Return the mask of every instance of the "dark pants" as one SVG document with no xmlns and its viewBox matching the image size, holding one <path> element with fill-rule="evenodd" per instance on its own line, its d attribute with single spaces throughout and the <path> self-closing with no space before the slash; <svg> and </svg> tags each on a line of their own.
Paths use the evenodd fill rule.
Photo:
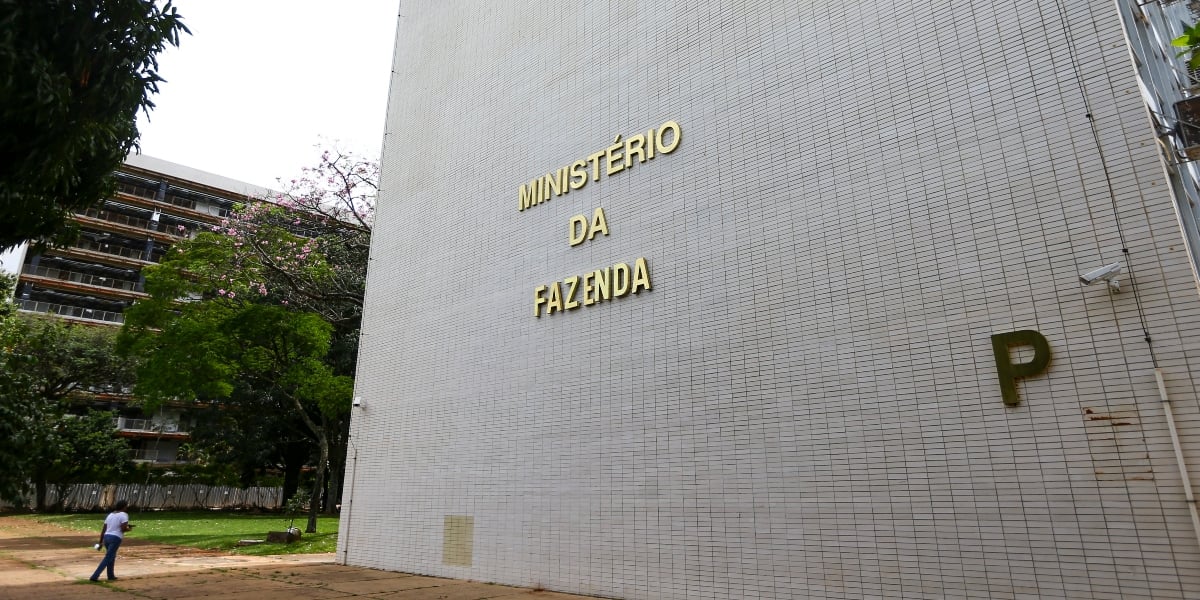
<svg viewBox="0 0 1200 600">
<path fill-rule="evenodd" d="M 111 580 L 116 578 L 114 574 L 114 566 L 117 552 L 124 538 L 113 535 L 104 535 L 103 542 L 106 552 L 104 557 L 90 579 L 94 581 L 98 580 L 101 572 L 107 569 L 107 578 Z"/>
</svg>

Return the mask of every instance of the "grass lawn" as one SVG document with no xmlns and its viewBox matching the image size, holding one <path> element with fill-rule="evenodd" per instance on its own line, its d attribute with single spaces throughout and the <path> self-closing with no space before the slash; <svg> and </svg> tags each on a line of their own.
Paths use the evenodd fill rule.
<svg viewBox="0 0 1200 600">
<path fill-rule="evenodd" d="M 282 515 L 250 515 L 220 512 L 130 512 L 130 522 L 137 527 L 127 534 L 130 540 L 141 539 L 167 544 L 228 551 L 237 554 L 257 555 L 325 553 L 335 551 L 339 521 L 337 517 L 323 516 L 318 517 L 318 534 L 304 534 L 300 540 L 291 544 L 262 544 L 238 547 L 237 542 L 243 539 L 265 539 L 268 531 L 284 531 L 290 520 Z M 25 515 L 24 517 L 73 529 L 95 532 L 97 538 L 105 515 L 100 513 L 53 515 Z M 307 522 L 305 515 L 295 519 L 295 526 L 303 530 Z"/>
</svg>

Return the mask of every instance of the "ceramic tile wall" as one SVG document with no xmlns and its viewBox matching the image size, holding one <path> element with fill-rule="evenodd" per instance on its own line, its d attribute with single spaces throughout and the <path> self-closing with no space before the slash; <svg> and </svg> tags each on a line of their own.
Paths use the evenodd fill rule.
<svg viewBox="0 0 1200 600">
<path fill-rule="evenodd" d="M 357 389 L 365 404 L 355 415 L 339 559 L 351 564 L 632 599 L 761 598 L 1187 598 L 1200 596 L 1200 560 L 1155 383 L 1143 322 L 1173 398 L 1187 457 L 1200 467 L 1200 415 L 1193 373 L 1200 373 L 1200 301 L 1115 11 L 1108 0 L 1038 3 L 1009 1 L 692 2 L 402 4 Z M 684 134 L 678 149 L 520 212 L 518 186 L 671 119 Z M 654 289 L 564 313 L 533 317 L 535 287 L 644 256 Z M 1019 381 L 1020 406 L 1003 405 L 989 336 L 1019 329 L 1035 329 L 1048 338 L 1054 357 L 1046 374 Z M 446 518 L 473 518 L 470 567 L 446 563 Z M 602 206 L 611 234 L 570 247 L 568 221 Z M 1126 265 L 1121 294 L 1079 285 L 1078 274 L 1117 260 Z"/>
</svg>

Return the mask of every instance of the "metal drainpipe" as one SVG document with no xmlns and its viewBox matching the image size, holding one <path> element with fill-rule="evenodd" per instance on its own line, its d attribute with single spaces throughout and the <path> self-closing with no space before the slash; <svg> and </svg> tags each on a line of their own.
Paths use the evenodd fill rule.
<svg viewBox="0 0 1200 600">
<path fill-rule="evenodd" d="M 348 554 L 350 547 L 350 537 L 352 528 L 350 525 L 350 514 L 355 495 L 355 483 L 357 468 L 358 452 L 357 447 L 353 445 L 352 435 L 347 439 L 353 450 L 351 476 L 349 488 L 350 493 L 349 497 L 345 503 L 345 520 L 347 524 L 344 540 L 341 564 L 348 565 Z"/>
<path fill-rule="evenodd" d="M 1176 458 L 1187 503 L 1190 513 L 1198 543 L 1200 543 L 1200 510 L 1197 505 L 1190 481 L 1188 470 L 1177 431 L 1170 400 L 1168 396 L 1161 368 L 1155 368 L 1154 371 Z"/>
</svg>

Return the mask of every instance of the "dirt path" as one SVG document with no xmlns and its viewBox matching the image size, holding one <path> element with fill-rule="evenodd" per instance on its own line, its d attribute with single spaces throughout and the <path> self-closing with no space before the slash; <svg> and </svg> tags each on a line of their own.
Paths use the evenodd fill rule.
<svg viewBox="0 0 1200 600">
<path fill-rule="evenodd" d="M 478 600 L 489 599 L 588 600 L 584 597 L 496 585 L 389 572 L 337 565 L 332 554 L 264 556 L 244 556 L 152 543 L 130 538 L 121 547 L 117 567 L 118 582 L 94 584 L 87 581 L 102 555 L 91 548 L 96 535 L 20 518 L 0 517 L 0 600 L 148 599 L 291 600 L 357 598 L 422 600 Z"/>
</svg>

